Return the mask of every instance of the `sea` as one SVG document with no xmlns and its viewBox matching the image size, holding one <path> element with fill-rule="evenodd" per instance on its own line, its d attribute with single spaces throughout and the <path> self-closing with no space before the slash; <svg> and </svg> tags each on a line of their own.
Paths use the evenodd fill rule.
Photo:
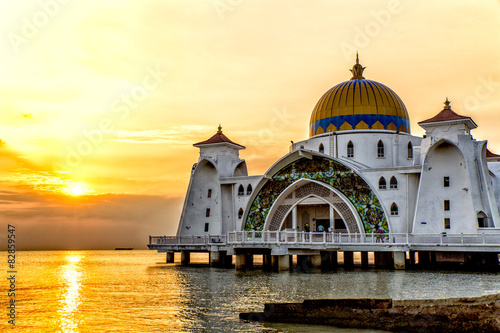
<svg viewBox="0 0 500 333">
<path fill-rule="evenodd" d="M 0 331 L 5 332 L 226 332 L 339 332 L 347 333 L 362 332 L 384 332 L 375 330 L 348 329 L 325 326 L 246 322 L 239 319 L 239 312 L 263 311 L 265 302 L 301 302 L 305 299 L 371 297 L 401 299 L 441 298 L 483 295 L 500 292 L 500 277 L 499 273 L 483 272 L 361 270 L 338 270 L 327 272 L 313 271 L 309 272 L 295 271 L 282 273 L 266 272 L 259 268 L 242 273 L 230 268 L 215 268 L 207 266 L 207 256 L 203 254 L 191 254 L 191 265 L 165 264 L 166 255 L 145 250 L 126 251 L 20 251 L 16 253 L 15 274 L 8 273 L 7 252 L 4 252 L 5 275 L 15 275 L 15 280 L 4 279 L 0 297 L 2 308 Z M 15 299 L 15 326 L 8 314 L 12 312 L 7 306 Z M 12 280 L 15 284 L 15 296 L 9 296 Z"/>
</svg>

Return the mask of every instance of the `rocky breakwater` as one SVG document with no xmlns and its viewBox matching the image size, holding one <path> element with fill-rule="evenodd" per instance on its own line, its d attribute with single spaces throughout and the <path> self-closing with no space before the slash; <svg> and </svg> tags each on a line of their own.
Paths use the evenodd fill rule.
<svg viewBox="0 0 500 333">
<path fill-rule="evenodd" d="M 476 333 L 485 332 L 500 332 L 500 294 L 477 297 L 415 300 L 371 299 L 332 299 L 306 300 L 302 303 L 275 303 L 265 304 L 264 312 L 240 313 L 240 319 L 246 320 L 329 325 L 340 327 L 357 328 L 367 328 L 401 332 L 472 332 Z"/>
</svg>

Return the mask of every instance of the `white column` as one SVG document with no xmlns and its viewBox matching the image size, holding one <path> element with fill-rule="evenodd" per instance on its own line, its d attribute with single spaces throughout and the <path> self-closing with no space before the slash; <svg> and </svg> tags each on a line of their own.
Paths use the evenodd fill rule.
<svg viewBox="0 0 500 333">
<path fill-rule="evenodd" d="M 331 205 L 329 206 L 330 212 L 329 218 L 331 230 L 333 231 L 334 229 L 334 210 L 332 206 Z"/>
<path fill-rule="evenodd" d="M 292 212 L 292 228 L 296 230 L 297 228 L 297 205 L 293 207 Z"/>
</svg>

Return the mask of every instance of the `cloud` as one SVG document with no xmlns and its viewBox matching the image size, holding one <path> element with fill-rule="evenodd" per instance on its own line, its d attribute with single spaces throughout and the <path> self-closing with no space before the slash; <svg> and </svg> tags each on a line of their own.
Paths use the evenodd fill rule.
<svg viewBox="0 0 500 333">
<path fill-rule="evenodd" d="M 181 198 L 157 196 L 137 195 L 113 195 L 87 196 L 74 198 L 61 195 L 41 195 L 34 192 L 0 191 L 0 213 L 3 217 L 2 228 L 7 229 L 7 224 L 14 225 L 16 229 L 17 249 L 22 250 L 94 249 L 113 249 L 117 247 L 133 247 L 137 249 L 146 249 L 149 235 L 171 235 L 176 233 L 177 223 L 177 218 L 180 214 Z M 2 239 L 2 243 L 7 239 Z"/>
</svg>

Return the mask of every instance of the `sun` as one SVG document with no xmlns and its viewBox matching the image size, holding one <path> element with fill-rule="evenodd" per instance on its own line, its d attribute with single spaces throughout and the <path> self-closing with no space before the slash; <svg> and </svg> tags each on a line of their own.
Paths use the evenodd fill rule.
<svg viewBox="0 0 500 333">
<path fill-rule="evenodd" d="M 79 196 L 84 194 L 88 192 L 88 187 L 85 183 L 81 182 L 72 182 L 66 187 L 65 192 L 73 196 Z"/>
</svg>

